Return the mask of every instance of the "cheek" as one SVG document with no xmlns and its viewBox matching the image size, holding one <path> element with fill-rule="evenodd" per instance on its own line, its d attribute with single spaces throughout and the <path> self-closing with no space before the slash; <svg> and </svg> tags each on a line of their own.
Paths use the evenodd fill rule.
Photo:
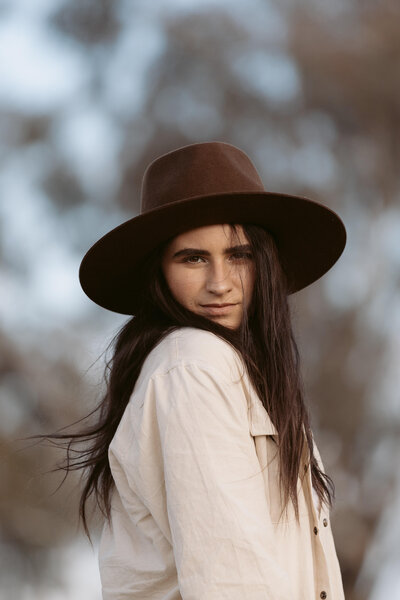
<svg viewBox="0 0 400 600">
<path fill-rule="evenodd" d="M 243 274 L 243 283 L 244 293 L 246 304 L 249 304 L 251 300 L 253 292 L 255 280 L 255 270 L 253 265 L 251 268 L 246 270 Z"/>
<path fill-rule="evenodd" d="M 179 268 L 167 268 L 164 273 L 168 285 L 173 296 L 182 304 L 187 306 L 187 305 L 191 304 L 196 295 L 200 285 L 195 274 L 185 271 Z"/>
</svg>

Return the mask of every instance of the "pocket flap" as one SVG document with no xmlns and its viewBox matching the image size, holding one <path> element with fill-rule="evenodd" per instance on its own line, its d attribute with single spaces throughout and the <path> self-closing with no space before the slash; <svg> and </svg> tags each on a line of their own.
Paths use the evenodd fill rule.
<svg viewBox="0 0 400 600">
<path fill-rule="evenodd" d="M 250 431 L 252 436 L 267 435 L 279 435 L 258 395 L 253 392 L 254 393 L 250 393 L 249 413 L 248 411 L 249 419 L 249 423 Z"/>
</svg>

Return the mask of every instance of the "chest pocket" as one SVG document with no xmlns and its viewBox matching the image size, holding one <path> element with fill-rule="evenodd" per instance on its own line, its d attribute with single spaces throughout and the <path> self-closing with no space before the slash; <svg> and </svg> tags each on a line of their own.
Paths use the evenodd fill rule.
<svg viewBox="0 0 400 600">
<path fill-rule="evenodd" d="M 274 524 L 282 524 L 290 522 L 296 519 L 295 512 L 290 500 L 285 511 L 283 508 L 283 499 L 279 484 L 279 466 L 278 443 L 278 434 L 267 412 L 258 397 L 252 397 L 249 407 L 249 431 L 254 440 L 255 448 L 263 477 L 266 496 L 268 504 L 270 520 Z M 299 477 L 297 487 L 299 507 L 299 515 L 300 519 L 308 516 L 307 505 L 304 492 L 304 485 L 307 483 Z"/>
</svg>

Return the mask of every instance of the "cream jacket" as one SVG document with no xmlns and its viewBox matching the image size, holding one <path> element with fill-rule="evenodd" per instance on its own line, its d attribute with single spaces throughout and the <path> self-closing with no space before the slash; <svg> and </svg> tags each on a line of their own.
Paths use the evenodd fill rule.
<svg viewBox="0 0 400 600">
<path fill-rule="evenodd" d="M 238 354 L 230 345 L 211 333 L 193 328 L 182 328 L 169 334 L 148 355 L 109 450 L 109 458 L 115 485 L 112 501 L 111 527 L 105 523 L 99 549 L 99 566 L 104 600 L 317 600 L 321 599 L 342 600 L 344 596 L 340 571 L 331 530 L 329 515 L 324 506 L 316 508 L 313 499 L 308 457 L 304 452 L 298 486 L 300 521 L 296 522 L 291 503 L 288 512 L 280 521 L 281 506 L 278 484 L 277 433 L 265 409 L 246 376 Z"/>
</svg>

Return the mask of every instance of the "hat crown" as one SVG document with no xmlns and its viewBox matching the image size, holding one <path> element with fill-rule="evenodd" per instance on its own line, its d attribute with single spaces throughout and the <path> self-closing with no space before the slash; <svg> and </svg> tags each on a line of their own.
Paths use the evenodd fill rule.
<svg viewBox="0 0 400 600">
<path fill-rule="evenodd" d="M 154 160 L 147 168 L 143 177 L 141 197 L 141 214 L 175 202 L 199 196 L 204 196 L 218 194 L 245 192 L 265 192 L 263 184 L 260 177 L 250 159 L 244 152 L 232 145 L 222 142 L 207 142 L 188 145 L 163 155 Z"/>
</svg>

